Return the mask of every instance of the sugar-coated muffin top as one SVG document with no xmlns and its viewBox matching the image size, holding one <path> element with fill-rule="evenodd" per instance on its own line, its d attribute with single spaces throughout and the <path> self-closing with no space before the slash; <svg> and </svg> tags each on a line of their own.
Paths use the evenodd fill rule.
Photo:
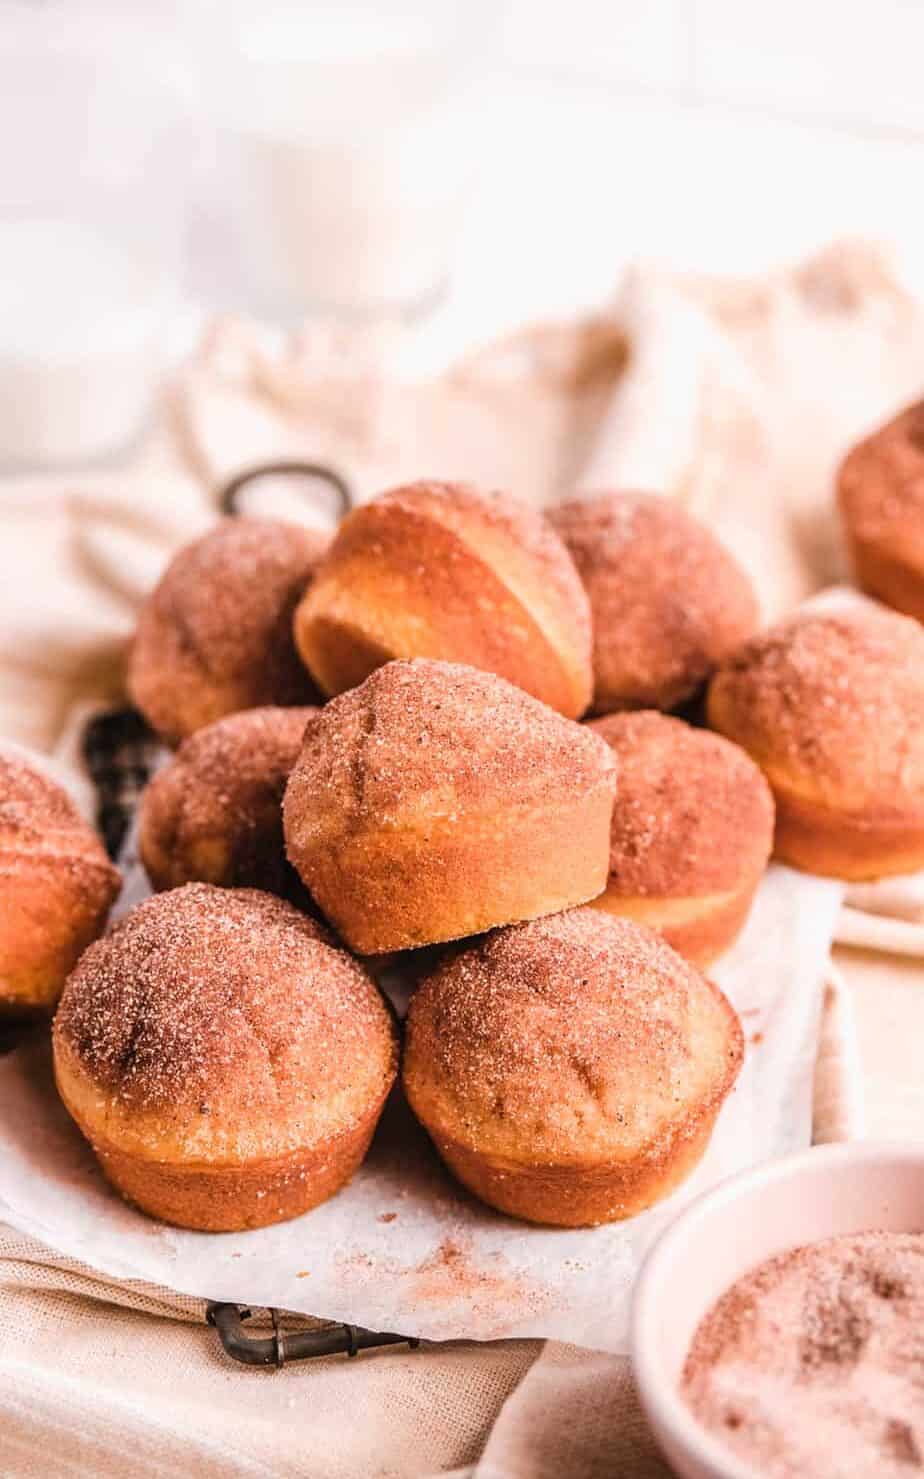
<svg viewBox="0 0 924 1479">
<path fill-rule="evenodd" d="M 260 705 L 308 703 L 317 697 L 316 689 L 297 654 L 292 633 L 293 614 L 326 546 L 326 538 L 313 531 L 278 520 L 243 517 L 225 519 L 208 533 L 179 550 L 143 607 L 129 661 L 128 684 L 134 701 L 155 728 L 172 742 L 229 712 Z"/>
<path fill-rule="evenodd" d="M 801 786 L 824 800 L 853 807 L 906 805 L 910 798 L 924 805 L 924 629 L 915 621 L 864 599 L 854 606 L 801 612 L 769 629 L 744 647 L 712 680 L 708 700 L 710 723 L 747 749 L 772 781 L 784 778 L 788 786 Z"/>
<path fill-rule="evenodd" d="M 611 831 L 610 888 L 632 897 L 692 897 L 734 889 L 763 872 L 773 846 L 774 798 L 761 771 L 743 749 L 720 736 L 659 712 L 647 710 L 609 715 L 591 722 L 589 728 L 606 740 L 616 754 L 619 778 Z"/>
<path fill-rule="evenodd" d="M 369 826 L 384 828 L 427 824 L 437 818 L 454 818 L 540 804 L 544 799 L 614 784 L 615 761 L 608 746 L 587 728 L 565 718 L 501 678 L 468 666 L 423 659 L 392 662 L 375 671 L 363 684 L 328 703 L 307 726 L 301 755 L 290 779 L 284 803 L 287 845 L 294 862 L 303 848 L 330 845 Z"/>
<path fill-rule="evenodd" d="M 192 884 L 148 899 L 86 951 L 67 982 L 54 1024 L 55 1056 L 90 1089 L 91 1112 L 105 1136 L 163 1158 L 244 1160 L 256 1155 L 281 1156 L 347 1129 L 384 1096 L 397 1068 L 396 1034 L 390 1013 L 369 975 L 323 928 L 289 904 L 266 893 Z"/>
<path fill-rule="evenodd" d="M 744 1051 L 738 1017 L 723 995 L 649 929 L 588 907 L 493 931 L 447 961 L 417 989 L 408 1012 L 404 1081 L 412 1106 L 430 1130 L 481 1152 L 520 1160 L 578 1164 L 640 1155 L 657 1160 L 679 1134 L 690 1134 L 714 1110 L 735 1079 Z"/>
<path fill-rule="evenodd" d="M 550 511 L 549 517 L 571 553 L 590 596 L 594 633 L 594 711 L 602 713 L 629 708 L 671 709 L 693 694 L 722 660 L 755 631 L 759 614 L 749 577 L 713 534 L 671 499 L 642 493 L 616 493 L 597 498 L 572 501 Z"/>
</svg>

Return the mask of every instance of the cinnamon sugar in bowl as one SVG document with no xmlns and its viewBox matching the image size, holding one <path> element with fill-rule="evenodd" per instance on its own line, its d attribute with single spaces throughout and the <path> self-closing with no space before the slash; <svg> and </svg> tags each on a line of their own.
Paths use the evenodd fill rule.
<svg viewBox="0 0 924 1479">
<path fill-rule="evenodd" d="M 924 1361 L 920 1333 L 909 1323 L 907 1347 L 897 1322 L 914 1309 L 915 1289 L 905 1287 L 903 1312 L 892 1298 L 897 1280 L 888 1279 L 890 1298 L 878 1313 L 871 1304 L 883 1294 L 859 1288 L 884 1269 L 904 1268 L 904 1285 L 917 1284 L 915 1253 L 924 1246 L 924 1148 L 858 1142 L 812 1149 L 735 1176 L 691 1204 L 655 1245 L 643 1267 L 635 1293 L 631 1339 L 634 1374 L 641 1403 L 664 1456 L 680 1479 L 825 1479 L 924 1472 L 909 1411 L 892 1423 L 894 1397 L 903 1408 L 911 1373 L 882 1375 L 896 1349 L 921 1367 L 916 1377 L 924 1406 Z M 782 1373 L 791 1380 L 804 1355 L 812 1369 L 795 1377 L 795 1397 L 772 1414 L 766 1396 Z M 858 1299 L 840 1299 L 841 1274 L 858 1294 Z M 720 1368 L 735 1343 L 735 1376 Z M 734 1407 L 731 1432 L 725 1427 L 726 1410 L 725 1397 Z M 822 1398 L 814 1409 L 810 1400 L 811 1385 Z M 715 1421 L 717 1393 L 722 1425 Z M 745 1324 L 734 1322 L 746 1307 Z"/>
</svg>

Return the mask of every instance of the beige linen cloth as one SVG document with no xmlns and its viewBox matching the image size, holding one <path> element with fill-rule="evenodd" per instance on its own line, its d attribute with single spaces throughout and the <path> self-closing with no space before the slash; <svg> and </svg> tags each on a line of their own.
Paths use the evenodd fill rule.
<svg viewBox="0 0 924 1479">
<path fill-rule="evenodd" d="M 156 430 L 126 467 L 65 479 L 20 479 L 0 484 L 0 735 L 72 763 L 79 706 L 120 696 L 125 647 L 140 600 L 175 547 L 215 519 L 215 487 L 246 464 L 290 456 L 334 463 L 363 498 L 400 479 L 441 474 L 504 487 L 542 506 L 577 488 L 641 487 L 676 496 L 718 529 L 752 571 L 768 619 L 844 574 L 831 499 L 833 468 L 848 443 L 924 386 L 924 317 L 876 248 L 850 243 L 762 281 L 711 281 L 640 267 L 629 273 L 614 303 L 595 318 L 523 332 L 424 378 L 394 338 L 314 330 L 286 343 L 247 323 L 218 323 L 170 389 Z M 408 1476 L 450 1471 L 494 1479 L 665 1475 L 634 1400 L 626 1361 L 549 1343 L 455 1344 L 410 1353 L 401 1348 L 265 1373 L 241 1369 L 218 1357 L 199 1302 L 136 1286 L 114 1283 L 0 1227 L 0 1470 L 3 1474 Z M 923 1120 L 915 1049 L 924 1021 L 916 956 L 924 953 L 924 883 L 913 880 L 852 891 L 841 929 L 843 939 L 872 949 L 842 951 L 828 990 L 815 1110 L 817 1140 L 857 1134 L 861 1121 L 856 1015 L 868 1120 L 876 1132 L 913 1135 Z"/>
</svg>

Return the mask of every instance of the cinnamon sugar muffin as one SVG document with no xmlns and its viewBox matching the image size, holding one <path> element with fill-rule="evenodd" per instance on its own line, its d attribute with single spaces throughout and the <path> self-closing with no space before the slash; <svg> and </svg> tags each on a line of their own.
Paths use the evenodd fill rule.
<svg viewBox="0 0 924 1479">
<path fill-rule="evenodd" d="M 857 579 L 862 588 L 885 603 L 924 622 L 924 400 L 909 407 L 856 446 L 845 459 L 838 476 L 839 507 Z"/>
<path fill-rule="evenodd" d="M 390 492 L 355 510 L 342 522 L 328 554 L 295 617 L 295 637 L 300 652 L 324 693 L 339 694 L 391 659 L 422 657 L 465 663 L 498 674 L 569 717 L 579 717 L 590 701 L 592 680 L 590 615 L 587 598 L 569 555 L 542 515 L 505 494 L 485 494 L 460 483 L 419 482 Z"/>
<path fill-rule="evenodd" d="M 120 875 L 110 862 L 100 841 L 63 789 L 42 772 L 14 754 L 0 752 L 0 1016 L 47 1010 L 55 1005 L 68 973 L 84 948 L 100 933 L 121 885 Z"/>
<path fill-rule="evenodd" d="M 605 742 L 494 675 L 465 666 L 420 659 L 386 664 L 358 687 L 330 702 L 307 726 L 302 753 L 290 777 L 283 804 L 287 854 L 310 892 L 351 948 L 365 954 L 389 952 L 466 936 L 500 924 L 562 909 L 599 894 L 606 882 L 615 763 Z"/>
<path fill-rule="evenodd" d="M 714 677 L 707 698 L 710 724 L 745 748 L 766 774 L 777 800 L 775 855 L 810 872 L 857 880 L 914 871 L 924 866 L 924 632 L 915 621 L 859 598 L 856 606 L 802 612 L 758 636 Z"/>
<path fill-rule="evenodd" d="M 774 805 L 771 791 L 761 771 L 742 749 L 719 736 L 653 710 L 611 715 L 591 722 L 589 727 L 606 740 L 616 754 L 619 783 L 612 819 L 609 884 L 592 906 L 655 927 L 673 947 L 702 968 L 732 943 L 743 925 L 773 847 Z"/>
<path fill-rule="evenodd" d="M 163 891 L 195 880 L 230 887 L 257 887 L 289 897 L 297 881 L 285 858 L 282 825 L 282 800 L 288 777 L 299 755 L 306 722 L 317 710 L 311 707 L 266 707 L 247 710 L 217 721 L 184 740 L 174 758 L 156 774 L 143 793 L 139 815 L 139 851 L 153 888 Z"/>
<path fill-rule="evenodd" d="M 280 521 L 239 516 L 223 520 L 216 528 L 178 551 L 144 605 L 130 655 L 127 680 L 130 697 L 156 731 L 171 745 L 226 714 L 264 705 L 298 705 L 314 702 L 319 696 L 295 649 L 291 630 L 292 616 L 328 542 L 314 531 Z"/>
<path fill-rule="evenodd" d="M 450 1169 L 469 1190 L 493 1207 L 525 1220 L 561 1226 L 593 1225 L 632 1216 L 667 1195 L 694 1168 L 706 1148 L 718 1111 L 734 1082 L 743 1058 L 743 1037 L 736 1013 L 721 992 L 646 927 L 590 909 L 580 909 L 493 932 L 446 962 L 422 984 L 410 1002 L 402 1077 L 409 1103 Z"/>
<path fill-rule="evenodd" d="M 56 1082 L 65 1105 L 92 1146 L 108 1179 L 130 1201 L 152 1216 L 180 1226 L 214 1232 L 259 1227 L 299 1215 L 334 1194 L 352 1175 L 364 1156 L 397 1069 L 397 1035 L 391 1014 L 365 971 L 321 927 L 281 900 L 255 890 L 229 890 L 196 883 L 146 900 L 85 954 L 69 979 L 55 1019 L 53 1037 Z"/>
<path fill-rule="evenodd" d="M 594 632 L 594 713 L 636 708 L 672 709 L 696 694 L 715 668 L 757 629 L 758 606 L 748 576 L 712 533 L 669 498 L 637 493 L 616 493 L 589 500 L 575 500 L 550 511 L 549 517 L 571 553 L 589 594 Z"/>
</svg>

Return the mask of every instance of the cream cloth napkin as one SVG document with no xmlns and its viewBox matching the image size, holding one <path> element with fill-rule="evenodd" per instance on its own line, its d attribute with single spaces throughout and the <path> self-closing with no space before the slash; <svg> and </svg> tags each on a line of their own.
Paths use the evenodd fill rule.
<svg viewBox="0 0 924 1479">
<path fill-rule="evenodd" d="M 834 248 L 809 263 L 759 282 L 714 282 L 643 268 L 630 272 L 614 304 L 595 318 L 529 330 L 423 379 L 395 341 L 315 331 L 285 343 L 248 323 L 218 324 L 171 387 L 157 429 L 132 467 L 63 480 L 21 479 L 0 488 L 0 734 L 47 752 L 59 744 L 76 703 L 116 697 L 138 602 L 175 548 L 215 518 L 215 485 L 250 462 L 288 456 L 334 462 L 363 498 L 402 478 L 443 474 L 508 488 L 542 506 L 577 487 L 644 486 L 678 497 L 715 526 L 749 566 L 770 618 L 842 574 L 831 504 L 832 469 L 845 446 L 924 384 L 924 320 L 879 252 L 860 245 Z M 626 1362 L 552 1344 L 527 1342 L 367 1354 L 358 1368 L 336 1359 L 269 1376 L 236 1368 L 218 1358 L 195 1301 L 108 1282 L 15 1234 L 1 1232 L 0 1248 L 0 1470 L 5 1473 L 411 1475 L 458 1468 L 484 1475 L 664 1474 L 636 1410 Z M 816 1137 L 837 1138 L 860 1129 L 851 1005 L 869 1000 L 831 980 L 816 1098 Z M 879 889 L 851 897 L 862 930 L 909 928 L 907 895 L 897 909 Z M 909 1026 L 924 1010 L 899 993 Z M 882 1026 L 860 1012 L 884 1057 Z"/>
</svg>

